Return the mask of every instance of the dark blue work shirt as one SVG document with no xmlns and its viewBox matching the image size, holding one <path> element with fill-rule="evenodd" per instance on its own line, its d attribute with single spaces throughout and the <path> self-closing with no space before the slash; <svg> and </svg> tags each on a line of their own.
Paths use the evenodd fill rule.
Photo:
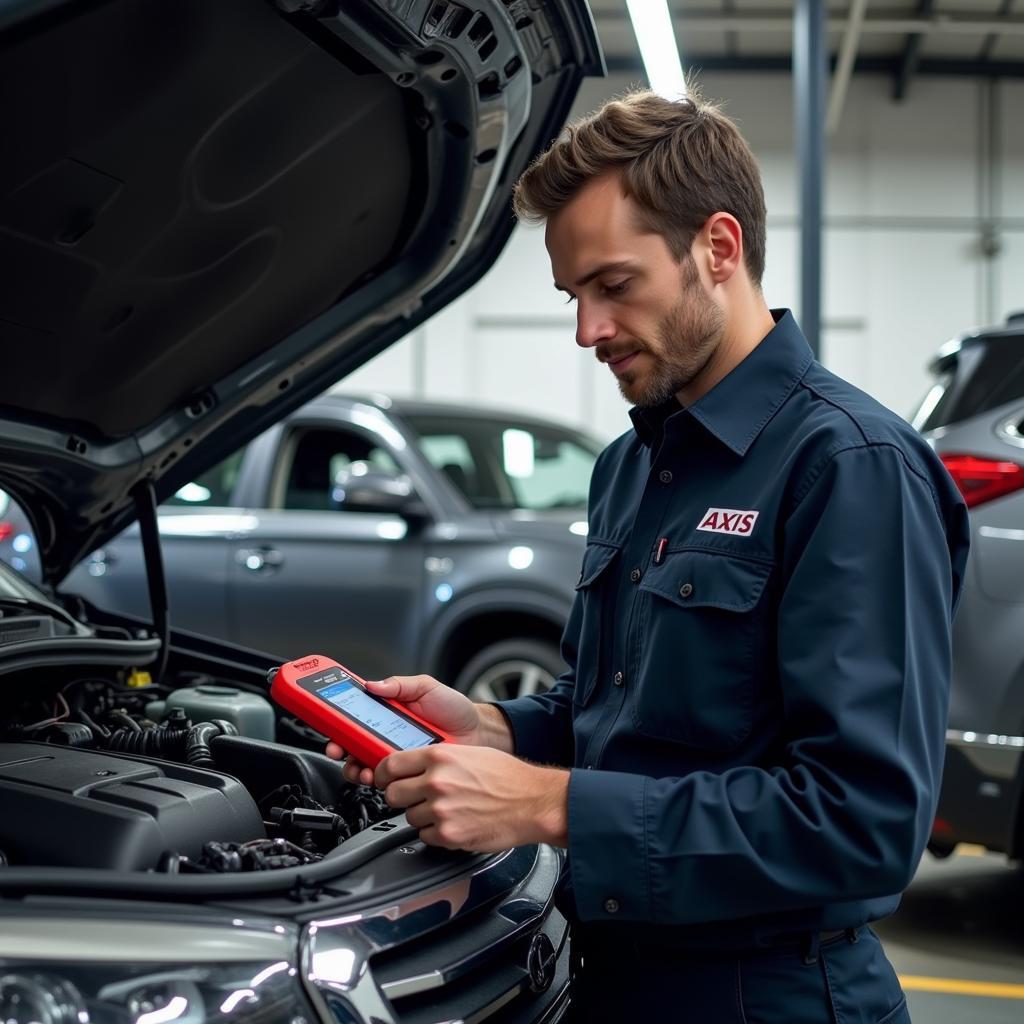
<svg viewBox="0 0 1024 1024">
<path fill-rule="evenodd" d="M 854 927 L 892 912 L 917 866 L 932 825 L 943 761 L 950 675 L 951 624 L 967 556 L 969 532 L 964 502 L 928 444 L 904 421 L 817 363 L 790 312 L 775 312 L 776 327 L 751 354 L 704 397 L 685 410 L 673 399 L 660 409 L 632 411 L 634 429 L 610 444 L 594 467 L 584 565 L 561 648 L 569 669 L 549 693 L 504 702 L 519 757 L 572 767 L 568 801 L 570 912 L 578 921 L 640 925 L 647 936 L 657 924 L 699 943 L 719 937 L 742 944 L 812 928 Z"/>
</svg>

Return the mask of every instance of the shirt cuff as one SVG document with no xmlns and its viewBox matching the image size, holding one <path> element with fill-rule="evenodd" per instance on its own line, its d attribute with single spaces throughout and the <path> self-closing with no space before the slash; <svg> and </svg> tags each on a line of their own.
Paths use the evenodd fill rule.
<svg viewBox="0 0 1024 1024">
<path fill-rule="evenodd" d="M 568 807 L 569 861 L 571 866 L 573 894 L 580 921 L 653 921 L 647 845 L 646 794 L 648 779 L 643 776 L 617 772 L 574 769 L 570 773 Z"/>
<path fill-rule="evenodd" d="M 538 763 L 571 766 L 573 758 L 571 717 L 567 724 L 561 717 L 562 708 L 541 697 L 529 696 L 495 703 L 508 722 L 512 735 L 514 756 Z"/>
</svg>

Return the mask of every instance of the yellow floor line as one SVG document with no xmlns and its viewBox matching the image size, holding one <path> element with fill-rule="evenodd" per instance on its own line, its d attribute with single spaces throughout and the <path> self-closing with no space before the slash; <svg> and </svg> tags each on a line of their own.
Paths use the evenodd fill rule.
<svg viewBox="0 0 1024 1024">
<path fill-rule="evenodd" d="M 986 982 L 958 979 L 953 979 L 908 975 L 900 975 L 899 980 L 904 990 L 1010 999 L 1024 999 L 1024 984 L 1017 984 Z"/>
<path fill-rule="evenodd" d="M 956 846 L 956 854 L 963 856 L 985 856 L 988 850 L 983 846 L 973 844 L 961 843 Z"/>
</svg>

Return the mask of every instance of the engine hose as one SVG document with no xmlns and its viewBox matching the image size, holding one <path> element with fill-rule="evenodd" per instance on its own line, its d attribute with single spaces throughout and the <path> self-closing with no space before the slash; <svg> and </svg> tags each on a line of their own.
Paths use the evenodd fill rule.
<svg viewBox="0 0 1024 1024">
<path fill-rule="evenodd" d="M 138 733 L 130 729 L 123 728 L 113 732 L 103 743 L 108 749 L 117 752 L 138 754 L 172 760 L 181 760 L 185 754 L 186 746 L 190 733 L 190 729 L 149 729 Z"/>
<path fill-rule="evenodd" d="M 238 730 L 232 723 L 224 720 L 215 720 L 196 724 L 188 732 L 188 736 L 185 747 L 185 760 L 192 766 L 211 769 L 215 768 L 215 763 L 210 748 L 210 740 L 219 735 L 238 735 Z"/>
</svg>

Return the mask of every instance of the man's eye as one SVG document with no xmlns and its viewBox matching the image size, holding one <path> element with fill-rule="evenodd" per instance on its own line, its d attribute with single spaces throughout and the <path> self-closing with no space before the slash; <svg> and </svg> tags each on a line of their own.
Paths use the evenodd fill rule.
<svg viewBox="0 0 1024 1024">
<path fill-rule="evenodd" d="M 629 281 L 624 281 L 605 285 L 603 289 L 606 295 L 613 296 L 620 296 L 626 291 Z"/>
</svg>

